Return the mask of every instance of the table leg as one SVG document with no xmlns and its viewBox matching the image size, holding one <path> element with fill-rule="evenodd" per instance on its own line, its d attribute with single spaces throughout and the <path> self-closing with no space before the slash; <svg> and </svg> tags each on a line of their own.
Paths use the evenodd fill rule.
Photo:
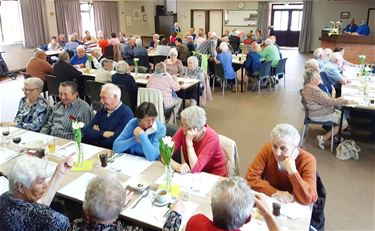
<svg viewBox="0 0 375 231">
<path fill-rule="evenodd" d="M 241 94 L 243 91 L 243 67 L 245 66 L 241 65 Z"/>
<path fill-rule="evenodd" d="M 341 114 L 339 126 L 338 135 L 337 134 L 338 138 L 338 141 L 342 140 L 341 139 L 342 128 L 344 113 L 345 107 L 342 107 L 341 110 Z"/>
</svg>

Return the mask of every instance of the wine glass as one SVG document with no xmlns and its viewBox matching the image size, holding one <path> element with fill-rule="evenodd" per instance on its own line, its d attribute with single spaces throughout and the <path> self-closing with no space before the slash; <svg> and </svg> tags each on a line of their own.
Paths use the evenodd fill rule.
<svg viewBox="0 0 375 231">
<path fill-rule="evenodd" d="M 13 137 L 12 140 L 14 144 L 19 144 L 21 141 L 21 137 Z M 19 151 L 19 147 L 17 145 L 16 151 L 18 152 Z"/>
<path fill-rule="evenodd" d="M 8 126 L 6 126 L 2 132 L 2 133 L 4 140 L 3 142 L 4 144 L 8 142 L 6 142 L 6 138 L 10 133 L 10 131 Z"/>
</svg>

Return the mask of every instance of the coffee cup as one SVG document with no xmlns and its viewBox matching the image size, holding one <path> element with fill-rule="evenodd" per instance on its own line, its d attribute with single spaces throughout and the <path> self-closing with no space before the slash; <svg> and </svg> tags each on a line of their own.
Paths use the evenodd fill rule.
<svg viewBox="0 0 375 231">
<path fill-rule="evenodd" d="M 155 199 L 157 203 L 163 204 L 167 202 L 170 198 L 170 196 L 167 190 L 163 189 L 160 189 L 156 191 Z"/>
</svg>

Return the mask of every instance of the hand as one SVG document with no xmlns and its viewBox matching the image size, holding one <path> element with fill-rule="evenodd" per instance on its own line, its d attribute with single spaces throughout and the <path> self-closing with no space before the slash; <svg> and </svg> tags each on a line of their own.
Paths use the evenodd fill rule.
<svg viewBox="0 0 375 231">
<path fill-rule="evenodd" d="M 113 136 L 114 134 L 114 132 L 110 131 L 106 131 L 103 133 L 103 137 L 105 138 L 109 138 Z"/>
<path fill-rule="evenodd" d="M 190 128 L 187 132 L 186 136 L 186 140 L 187 144 L 188 142 L 192 142 L 194 137 L 195 137 L 198 132 L 197 128 Z"/>
<path fill-rule="evenodd" d="M 137 142 L 140 142 L 139 136 L 143 133 L 144 133 L 144 130 L 138 126 L 138 127 L 135 128 L 133 132 L 134 135 Z"/>
<path fill-rule="evenodd" d="M 73 153 L 71 154 L 65 158 L 65 160 L 59 163 L 56 168 L 56 172 L 57 172 L 62 175 L 64 175 L 68 172 L 69 172 L 72 167 L 73 167 L 74 161 L 73 159 L 75 155 L 75 153 Z"/>
<path fill-rule="evenodd" d="M 271 214 L 271 213 L 268 208 L 266 201 L 266 195 L 262 193 L 256 193 L 255 196 L 255 204 L 256 208 L 258 208 L 259 213 L 264 217 Z"/>
<path fill-rule="evenodd" d="M 178 170 L 178 172 L 182 173 L 180 174 L 185 174 L 191 172 L 191 170 L 188 164 L 186 163 L 182 163 L 184 164 L 181 164 Z"/>
<path fill-rule="evenodd" d="M 126 194 L 125 198 L 125 202 L 124 207 L 130 202 L 134 194 L 134 192 L 127 190 L 125 190 L 125 196 Z"/>
<path fill-rule="evenodd" d="M 276 191 L 271 197 L 275 199 L 284 204 L 287 203 L 292 203 L 294 200 L 294 196 L 287 191 Z"/>
<path fill-rule="evenodd" d="M 279 163 L 287 170 L 288 174 L 293 174 L 297 172 L 296 165 L 295 166 L 295 161 L 292 157 L 288 156 L 290 157 L 286 157 L 282 162 Z"/>
<path fill-rule="evenodd" d="M 181 200 L 177 200 L 171 207 L 171 211 L 174 211 L 181 215 L 182 215 L 185 210 L 185 205 Z"/>
<path fill-rule="evenodd" d="M 358 105 L 359 103 L 357 101 L 353 100 L 349 100 L 349 105 Z"/>
<path fill-rule="evenodd" d="M 100 129 L 98 125 L 94 125 L 93 128 L 93 130 L 98 131 L 100 131 Z"/>
</svg>

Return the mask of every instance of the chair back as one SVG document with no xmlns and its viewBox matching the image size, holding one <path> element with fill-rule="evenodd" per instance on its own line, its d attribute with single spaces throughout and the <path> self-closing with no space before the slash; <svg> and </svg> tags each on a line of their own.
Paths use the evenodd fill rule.
<svg viewBox="0 0 375 231">
<path fill-rule="evenodd" d="M 23 75 L 24 76 L 24 80 L 25 79 L 32 77 L 29 73 L 20 71 L 19 73 Z"/>
<path fill-rule="evenodd" d="M 74 55 L 75 54 L 74 51 L 70 50 L 66 50 L 67 54 L 68 52 L 69 58 L 72 58 Z"/>
<path fill-rule="evenodd" d="M 219 135 L 219 139 L 220 145 L 222 149 L 226 156 L 226 166 L 228 174 L 228 177 L 239 176 L 240 174 L 239 162 L 239 158 L 237 146 L 235 141 L 225 136 L 221 135 Z"/>
<path fill-rule="evenodd" d="M 113 61 L 114 57 L 114 49 L 113 45 L 108 45 L 110 46 L 105 47 L 103 56 L 108 59 L 112 59 Z"/>
<path fill-rule="evenodd" d="M 130 95 L 127 89 L 124 85 L 116 85 L 120 88 L 121 92 L 121 101 L 127 105 L 134 113 L 135 111 L 135 105 L 132 104 L 131 100 Z"/>
<path fill-rule="evenodd" d="M 260 69 L 259 74 L 259 78 L 262 79 L 260 78 L 265 78 L 270 76 L 271 68 L 271 66 L 272 62 L 270 61 L 266 61 L 268 62 L 263 62 Z"/>
<path fill-rule="evenodd" d="M 144 55 L 142 56 L 136 56 L 133 58 L 137 58 L 139 59 L 138 64 L 138 66 L 142 66 L 147 68 L 148 69 L 150 68 L 149 59 L 149 57 Z"/>
<path fill-rule="evenodd" d="M 91 104 L 92 108 L 96 111 L 98 111 L 101 107 L 102 106 L 100 102 L 100 93 L 102 85 L 104 85 L 104 83 L 98 82 L 96 82 L 92 80 L 88 80 L 84 82 L 84 89 L 86 101 Z"/>
<path fill-rule="evenodd" d="M 321 178 L 318 172 L 317 171 L 316 178 L 316 185 L 318 197 L 317 201 L 313 204 L 311 220 L 310 221 L 310 230 L 312 230 L 312 228 L 316 230 L 322 231 L 324 230 L 325 220 L 324 210 L 325 206 L 326 196 L 326 190 Z"/>
<path fill-rule="evenodd" d="M 47 87 L 48 91 L 48 95 L 51 96 L 56 97 L 58 100 L 59 96 L 59 92 L 58 90 L 60 82 L 56 77 L 57 76 L 51 75 L 45 75 L 46 79 Z"/>
<path fill-rule="evenodd" d="M 285 69 L 287 58 L 283 58 L 285 59 L 280 59 L 276 68 L 275 73 L 276 76 L 282 75 L 283 77 L 285 74 Z"/>
<path fill-rule="evenodd" d="M 165 121 L 164 114 L 164 110 L 163 97 L 161 91 L 157 89 L 147 88 L 140 88 L 138 89 L 137 106 L 144 102 L 150 102 L 154 104 L 158 113 L 158 120 L 162 122 L 163 124 Z"/>
<path fill-rule="evenodd" d="M 321 84 L 325 86 L 319 86 L 322 90 L 330 94 L 332 94 L 332 86 L 330 82 L 326 73 L 327 72 L 322 71 L 321 70 L 320 75 L 323 83 Z"/>
<path fill-rule="evenodd" d="M 224 72 L 223 65 L 221 63 L 217 64 L 218 63 L 214 63 L 214 75 L 218 77 L 222 80 L 226 79 L 225 78 L 224 76 Z"/>
<path fill-rule="evenodd" d="M 153 56 L 153 64 L 156 65 L 158 63 L 163 62 L 166 58 L 167 60 L 167 56 L 160 55 L 157 55 Z"/>
</svg>

